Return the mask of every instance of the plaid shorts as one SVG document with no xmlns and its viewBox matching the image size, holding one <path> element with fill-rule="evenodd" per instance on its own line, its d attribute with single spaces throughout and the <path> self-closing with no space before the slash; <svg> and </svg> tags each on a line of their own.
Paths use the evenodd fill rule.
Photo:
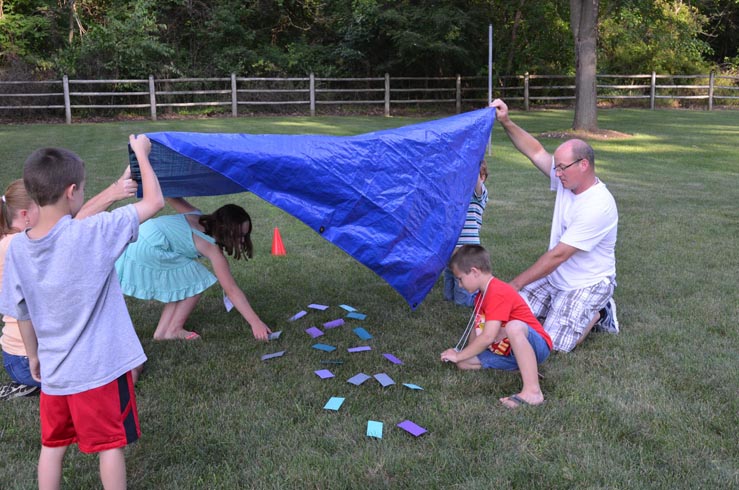
<svg viewBox="0 0 739 490">
<path fill-rule="evenodd" d="M 595 285 L 580 289 L 572 290 L 560 290 L 551 285 L 546 277 L 529 284 L 520 290 L 520 294 L 526 300 L 535 316 L 541 320 L 544 328 L 552 339 L 554 350 L 569 352 L 573 350 L 588 325 L 599 311 L 604 307 L 613 294 L 615 287 L 615 282 L 613 278 L 605 279 Z"/>
</svg>

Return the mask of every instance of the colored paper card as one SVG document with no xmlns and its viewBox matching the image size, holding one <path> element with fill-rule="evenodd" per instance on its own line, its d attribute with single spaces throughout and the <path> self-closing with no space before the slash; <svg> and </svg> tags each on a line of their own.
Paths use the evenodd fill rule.
<svg viewBox="0 0 739 490">
<path fill-rule="evenodd" d="M 364 382 L 369 379 L 371 377 L 363 373 L 359 373 L 346 381 L 357 386 L 361 385 Z"/>
<path fill-rule="evenodd" d="M 395 384 L 395 383 L 387 374 L 383 373 L 381 373 L 374 375 L 374 377 L 383 387 L 386 387 Z"/>
<path fill-rule="evenodd" d="M 286 351 L 281 351 L 273 353 L 264 355 L 261 358 L 263 361 L 274 358 L 283 356 L 285 352 Z"/>
<path fill-rule="evenodd" d="M 403 383 L 403 386 L 405 386 L 413 390 L 423 390 L 423 388 L 417 385 L 409 383 Z"/>
<path fill-rule="evenodd" d="M 294 321 L 300 318 L 301 318 L 307 314 L 307 312 L 303 310 L 301 310 L 301 311 L 292 316 L 289 320 L 290 321 Z"/>
<path fill-rule="evenodd" d="M 357 310 L 351 306 L 343 304 L 342 304 L 338 306 L 342 307 L 341 308 L 349 312 L 354 312 Z"/>
<path fill-rule="evenodd" d="M 322 370 L 318 370 L 314 373 L 322 379 L 325 379 L 334 377 L 334 374 L 329 370 L 326 369 Z"/>
<path fill-rule="evenodd" d="M 367 315 L 353 311 L 348 313 L 346 316 L 348 318 L 360 320 L 365 320 Z"/>
<path fill-rule="evenodd" d="M 342 318 L 330 321 L 323 324 L 324 328 L 335 328 L 343 325 L 344 324 L 344 320 Z"/>
<path fill-rule="evenodd" d="M 387 359 L 394 364 L 403 364 L 403 362 L 395 356 L 392 354 L 388 353 L 384 353 L 383 356 Z"/>
<path fill-rule="evenodd" d="M 329 410 L 338 410 L 344 402 L 345 398 L 341 397 L 331 397 L 328 401 L 323 408 Z"/>
<path fill-rule="evenodd" d="M 332 364 L 339 365 L 344 363 L 344 361 L 340 359 L 331 359 L 329 360 L 321 360 L 320 363 L 323 364 Z"/>
<path fill-rule="evenodd" d="M 226 311 L 229 312 L 232 310 L 234 306 L 230 299 L 228 297 L 224 292 L 223 300 Z"/>
<path fill-rule="evenodd" d="M 348 348 L 347 351 L 350 353 L 354 353 L 359 352 L 372 350 L 370 346 L 359 346 L 357 347 Z"/>
<path fill-rule="evenodd" d="M 409 420 L 406 420 L 396 425 L 400 428 L 404 430 L 417 437 L 427 432 L 427 430 L 420 426 Z"/>
<path fill-rule="evenodd" d="M 358 327 L 354 329 L 353 330 L 353 331 L 359 338 L 363 340 L 367 340 L 372 339 L 372 335 L 363 328 L 362 327 Z"/>
<path fill-rule="evenodd" d="M 312 347 L 315 349 L 327 352 L 331 352 L 337 349 L 336 348 L 336 347 L 330 345 L 319 343 L 318 344 L 314 344 Z"/>
<path fill-rule="evenodd" d="M 305 332 L 309 334 L 312 338 L 315 338 L 324 335 L 324 332 L 317 328 L 318 327 L 313 326 L 305 330 Z"/>
<path fill-rule="evenodd" d="M 370 420 L 367 425 L 367 429 L 366 436 L 371 437 L 382 439 L 383 423 L 378 421 L 374 421 Z"/>
<path fill-rule="evenodd" d="M 268 338 L 270 341 L 279 339 L 280 335 L 281 335 L 282 331 L 276 331 L 278 332 L 274 332 L 270 333 Z"/>
<path fill-rule="evenodd" d="M 330 306 L 318 304 L 311 304 L 307 306 L 309 307 L 308 308 L 324 311 L 325 310 Z"/>
</svg>

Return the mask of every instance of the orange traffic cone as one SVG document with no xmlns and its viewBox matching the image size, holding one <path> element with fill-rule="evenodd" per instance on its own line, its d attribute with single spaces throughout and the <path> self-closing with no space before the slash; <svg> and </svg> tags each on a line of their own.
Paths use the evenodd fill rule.
<svg viewBox="0 0 739 490">
<path fill-rule="evenodd" d="M 273 233 L 273 239 L 272 243 L 271 254 L 277 256 L 282 256 L 286 255 L 286 251 L 284 247 L 280 233 L 277 227 L 275 227 Z"/>
</svg>

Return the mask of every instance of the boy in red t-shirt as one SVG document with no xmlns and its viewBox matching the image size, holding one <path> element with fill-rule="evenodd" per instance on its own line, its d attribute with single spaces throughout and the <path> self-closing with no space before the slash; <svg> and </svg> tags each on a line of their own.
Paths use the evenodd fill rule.
<svg viewBox="0 0 739 490">
<path fill-rule="evenodd" d="M 476 335 L 472 337 L 465 348 L 458 352 L 452 348 L 441 353 L 441 360 L 455 363 L 460 370 L 485 369 L 520 370 L 523 386 L 520 393 L 499 399 L 506 407 L 515 408 L 521 405 L 538 405 L 545 401 L 539 385 L 538 367 L 550 354 L 553 342 L 527 304 L 514 288 L 493 276 L 489 253 L 480 245 L 465 245 L 457 250 L 448 265 L 462 287 L 471 293 L 478 291 L 473 312 Z"/>
</svg>

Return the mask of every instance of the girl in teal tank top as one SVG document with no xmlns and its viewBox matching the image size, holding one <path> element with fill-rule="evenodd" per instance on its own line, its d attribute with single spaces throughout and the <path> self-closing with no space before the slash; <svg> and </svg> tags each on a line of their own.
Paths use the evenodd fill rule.
<svg viewBox="0 0 739 490">
<path fill-rule="evenodd" d="M 184 328 L 186 322 L 203 292 L 218 281 L 221 285 L 226 296 L 249 324 L 256 340 L 267 341 L 270 330 L 254 311 L 245 295 L 232 276 L 226 254 L 238 260 L 253 257 L 253 248 L 250 236 L 252 224 L 248 213 L 239 206 L 231 204 L 223 206 L 211 214 L 205 215 L 182 198 L 170 198 L 166 200 L 179 214 L 162 216 L 149 220 L 140 226 L 138 240 L 130 245 L 116 263 L 116 268 L 124 294 L 146 300 L 156 300 L 165 304 L 154 335 L 156 340 L 179 339 L 193 340 L 200 338 L 199 334 Z M 197 260 L 203 257 L 210 260 L 214 274 Z"/>
</svg>

